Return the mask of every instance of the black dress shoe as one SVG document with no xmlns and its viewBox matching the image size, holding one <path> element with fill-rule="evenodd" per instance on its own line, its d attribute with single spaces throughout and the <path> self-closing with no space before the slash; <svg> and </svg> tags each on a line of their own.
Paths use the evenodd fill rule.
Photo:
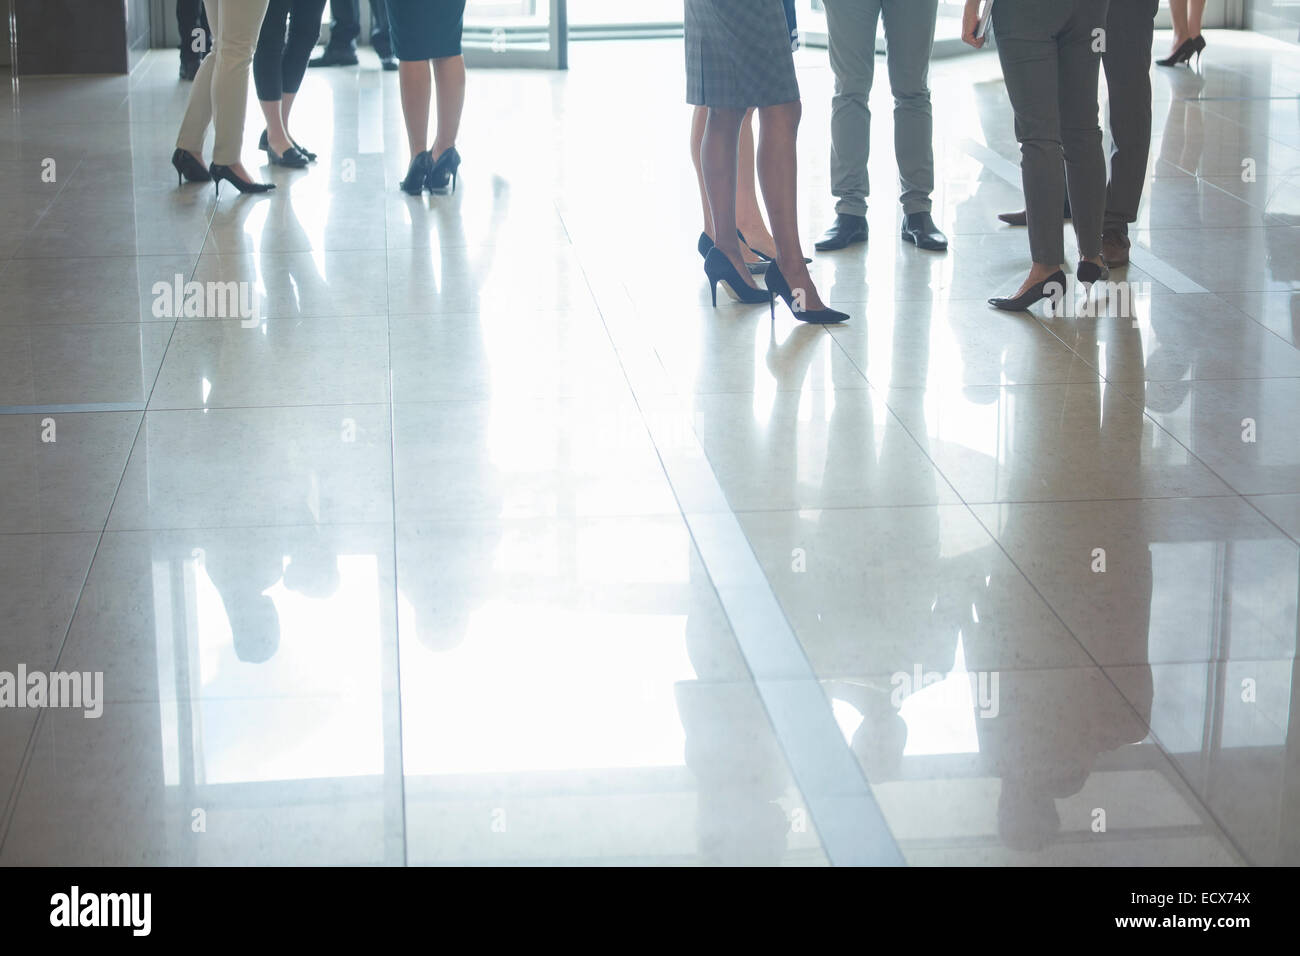
<svg viewBox="0 0 1300 956">
<path fill-rule="evenodd" d="M 394 71 L 398 70 L 398 62 L 397 58 L 391 55 L 380 57 L 381 66 L 384 71 Z"/>
<path fill-rule="evenodd" d="M 311 59 L 308 65 L 312 67 L 345 66 L 356 66 L 359 61 L 355 51 L 337 50 L 326 47 L 321 56 Z"/>
<path fill-rule="evenodd" d="M 905 215 L 902 226 L 901 237 L 921 249 L 933 251 L 945 251 L 948 246 L 947 237 L 938 229 L 929 212 L 920 212 Z"/>
<path fill-rule="evenodd" d="M 183 80 L 190 81 L 194 80 L 201 62 L 199 59 L 192 60 L 182 59 L 179 68 L 179 77 Z"/>
<path fill-rule="evenodd" d="M 1025 210 L 1021 210 L 1016 212 L 998 214 L 998 219 L 1010 225 L 1022 227 L 1027 226 L 1027 214 Z M 1063 207 L 1063 219 L 1069 222 L 1072 218 L 1072 211 L 1067 197 Z"/>
<path fill-rule="evenodd" d="M 857 243 L 867 242 L 868 236 L 868 227 L 866 217 L 846 214 L 837 214 L 835 222 L 815 244 L 816 251 L 835 251 Z"/>
</svg>

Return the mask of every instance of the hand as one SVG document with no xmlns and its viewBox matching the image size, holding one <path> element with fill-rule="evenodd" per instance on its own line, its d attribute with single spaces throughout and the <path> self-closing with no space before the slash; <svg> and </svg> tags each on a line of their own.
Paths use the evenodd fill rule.
<svg viewBox="0 0 1300 956">
<path fill-rule="evenodd" d="M 962 27 L 961 40 L 968 45 L 978 49 L 985 44 L 985 37 L 976 37 L 975 33 L 980 17 L 981 0 L 966 0 L 962 18 Z"/>
</svg>

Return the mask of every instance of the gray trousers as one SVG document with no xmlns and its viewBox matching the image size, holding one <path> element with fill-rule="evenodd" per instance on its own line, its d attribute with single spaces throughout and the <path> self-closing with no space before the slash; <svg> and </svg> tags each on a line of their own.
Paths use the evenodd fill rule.
<svg viewBox="0 0 1300 956">
<path fill-rule="evenodd" d="M 1107 47 L 1102 62 L 1109 92 L 1109 126 L 1113 142 L 1110 158 L 1110 179 L 1107 190 L 1103 228 L 1127 234 L 1127 226 L 1136 220 L 1145 181 L 1150 147 L 1152 120 L 1152 90 L 1150 76 L 1154 21 L 1160 0 L 1111 0 L 1106 20 Z"/>
<path fill-rule="evenodd" d="M 831 118 L 831 178 L 837 213 L 864 216 L 869 192 L 868 162 L 870 143 L 869 96 L 873 80 L 877 26 L 883 16 L 887 45 L 887 65 L 894 102 L 895 152 L 900 174 L 901 200 L 905 213 L 929 212 L 934 184 L 933 127 L 928 75 L 935 30 L 938 0 L 824 0 L 829 38 L 829 60 L 836 79 Z"/>
<path fill-rule="evenodd" d="M 1106 166 L 1098 117 L 1098 87 L 1102 49 L 1099 40 L 1111 41 L 1105 30 L 1108 0 L 997 0 L 993 9 L 993 22 L 1004 79 L 1015 117 L 1015 134 L 1021 145 L 1021 165 L 1032 260 L 1036 263 L 1058 265 L 1064 261 L 1063 208 L 1067 187 L 1080 257 L 1094 257 L 1100 255 L 1103 214 L 1106 201 Z"/>
</svg>

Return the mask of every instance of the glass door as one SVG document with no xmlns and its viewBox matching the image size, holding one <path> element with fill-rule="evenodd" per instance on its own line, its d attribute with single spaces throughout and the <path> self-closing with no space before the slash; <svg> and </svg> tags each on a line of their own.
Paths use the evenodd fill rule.
<svg viewBox="0 0 1300 956">
<path fill-rule="evenodd" d="M 468 0 L 464 18 L 463 46 L 467 64 L 472 67 L 529 68 L 567 69 L 567 0 Z"/>
</svg>

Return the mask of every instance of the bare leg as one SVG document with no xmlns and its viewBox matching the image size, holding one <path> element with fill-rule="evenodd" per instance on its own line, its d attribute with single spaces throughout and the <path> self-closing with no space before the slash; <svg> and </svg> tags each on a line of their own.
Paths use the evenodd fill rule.
<svg viewBox="0 0 1300 956">
<path fill-rule="evenodd" d="M 760 109 L 760 132 L 757 156 L 758 176 L 769 218 L 773 227 L 777 265 L 792 290 L 802 290 L 805 309 L 813 311 L 827 308 L 819 296 L 807 268 L 800 242 L 797 215 L 797 170 L 796 137 L 802 110 L 799 100 Z"/>
<path fill-rule="evenodd" d="M 1195 37 L 1201 35 L 1203 15 L 1206 5 L 1206 0 L 1183 0 L 1183 6 L 1186 11 L 1185 16 L 1187 32 L 1187 37 Z"/>
<path fill-rule="evenodd" d="M 1195 34 L 1189 33 L 1189 0 L 1170 0 L 1169 4 L 1174 34 L 1170 53 L 1172 54 L 1184 42 Z"/>
<path fill-rule="evenodd" d="M 712 221 L 715 228 L 715 248 L 725 254 L 739 272 L 743 281 L 756 288 L 749 276 L 736 231 L 736 196 L 738 149 L 740 130 L 745 114 L 745 110 L 709 108 L 701 149 L 701 162 Z"/>
<path fill-rule="evenodd" d="M 289 131 L 289 119 L 292 107 L 296 97 L 296 93 L 291 93 L 285 92 L 282 96 L 280 113 L 283 127 L 287 139 L 292 143 L 293 139 Z"/>
<path fill-rule="evenodd" d="M 399 81 L 402 106 L 411 158 L 427 149 L 427 144 L 432 78 L 428 61 L 399 61 Z"/>
<path fill-rule="evenodd" d="M 754 109 L 746 113 L 741 129 L 738 151 L 738 181 L 736 207 L 738 227 L 743 234 L 750 248 L 760 251 L 769 256 L 774 256 L 775 243 L 764 220 L 757 194 L 755 175 L 756 148 L 753 127 Z M 746 256 L 747 260 L 759 258 L 755 256 Z"/>
<path fill-rule="evenodd" d="M 455 145 L 464 105 L 466 84 L 466 70 L 463 55 L 436 59 L 432 61 L 437 100 L 436 137 L 431 151 L 435 160 L 448 149 Z"/>
<path fill-rule="evenodd" d="M 703 169 L 701 154 L 708 112 L 708 108 L 701 106 L 694 106 L 692 118 L 690 146 L 692 161 L 696 172 L 701 201 L 704 227 L 703 232 L 712 240 L 714 236 L 713 223 Z"/>
<path fill-rule="evenodd" d="M 283 155 L 292 145 L 283 121 L 282 100 L 258 101 L 266 122 L 268 144 L 278 154 Z"/>
</svg>

